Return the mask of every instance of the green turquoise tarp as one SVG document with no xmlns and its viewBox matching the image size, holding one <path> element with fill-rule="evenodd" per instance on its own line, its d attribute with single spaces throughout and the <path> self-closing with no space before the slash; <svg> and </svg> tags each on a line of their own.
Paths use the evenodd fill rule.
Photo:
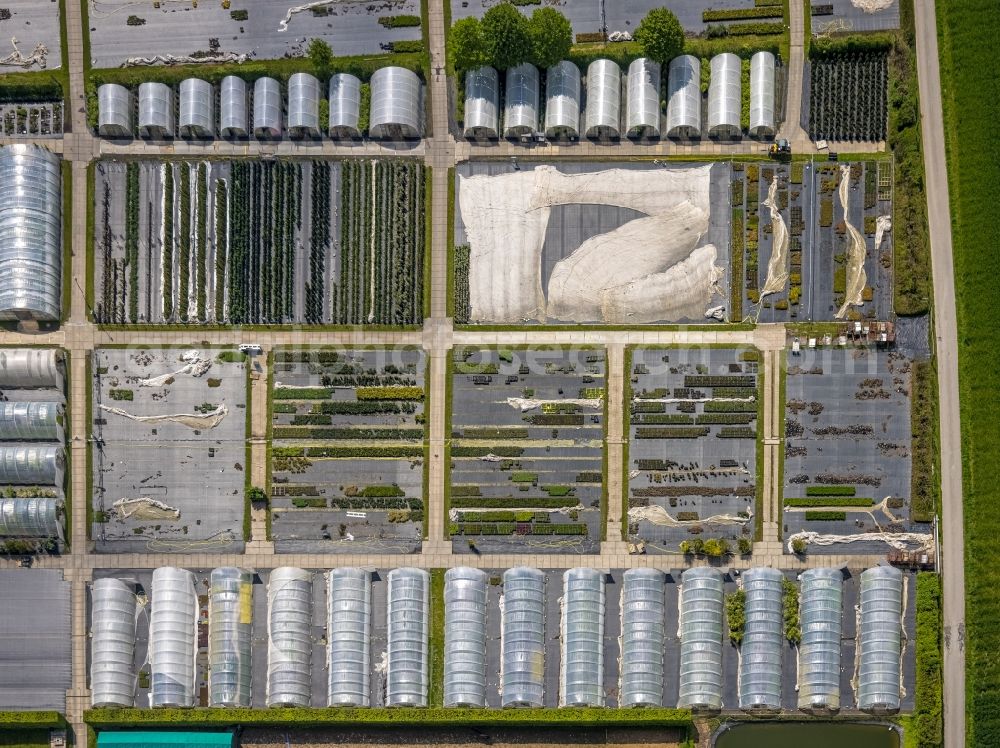
<svg viewBox="0 0 1000 748">
<path fill-rule="evenodd" d="M 234 744 L 234 735 L 230 732 L 217 732 L 131 731 L 100 731 L 98 735 L 98 748 L 147 748 L 159 746 L 174 748 L 181 746 L 188 748 L 231 748 Z"/>
</svg>

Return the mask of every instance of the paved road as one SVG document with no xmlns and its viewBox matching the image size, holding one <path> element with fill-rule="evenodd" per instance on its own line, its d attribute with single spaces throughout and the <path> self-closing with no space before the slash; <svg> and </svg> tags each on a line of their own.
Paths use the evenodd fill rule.
<svg viewBox="0 0 1000 748">
<path fill-rule="evenodd" d="M 800 0 L 789 0 L 790 57 L 787 70 L 787 87 L 785 111 L 785 119 L 779 130 L 778 136 L 789 140 L 794 153 L 811 152 L 815 151 L 815 146 L 801 126 L 801 111 L 803 87 L 805 34 L 804 29 L 804 3 Z M 855 146 L 865 145 L 857 142 L 857 144 L 832 144 L 829 150 L 838 151 L 842 149 L 846 152 L 855 151 Z"/>
<path fill-rule="evenodd" d="M 945 637 L 950 643 L 944 650 L 944 699 L 945 745 L 949 748 L 965 746 L 965 671 L 964 634 L 965 607 L 962 466 L 959 397 L 957 334 L 950 205 L 948 187 L 935 11 L 933 0 L 915 0 L 915 19 L 923 147 L 934 287 L 934 311 L 939 389 L 942 494 L 941 565 L 943 576 Z"/>
</svg>

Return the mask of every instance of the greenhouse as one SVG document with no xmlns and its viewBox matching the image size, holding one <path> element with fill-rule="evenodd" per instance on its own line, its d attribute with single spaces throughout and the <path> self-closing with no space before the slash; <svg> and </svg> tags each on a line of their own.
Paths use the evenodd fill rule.
<svg viewBox="0 0 1000 748">
<path fill-rule="evenodd" d="M 857 700 L 859 710 L 883 713 L 897 711 L 900 707 L 900 674 L 902 647 L 901 641 L 903 593 L 903 576 L 901 570 L 888 566 L 877 566 L 861 573 L 860 592 L 860 616 L 858 649 Z"/>
<path fill-rule="evenodd" d="M 132 707 L 134 703 L 135 678 L 133 661 L 136 639 L 137 600 L 133 589 L 119 579 L 103 578 L 94 581 L 91 588 L 91 652 L 90 675 L 91 704 L 94 708 L 109 707 Z"/>
<path fill-rule="evenodd" d="M 740 651 L 739 686 L 739 708 L 744 711 L 777 710 L 781 709 L 781 660 L 784 643 L 783 620 L 783 576 L 781 572 L 773 568 L 759 567 L 750 569 L 743 574 L 743 590 L 745 594 L 745 625 Z"/>
<path fill-rule="evenodd" d="M 145 82 L 139 85 L 138 127 L 140 136 L 148 138 L 162 138 L 173 137 L 175 133 L 174 102 L 173 90 L 167 85 L 159 82 Z"/>
<path fill-rule="evenodd" d="M 60 157 L 39 146 L 17 144 L 0 148 L 0 277 L 5 281 L 0 286 L 0 320 L 9 321 L 28 319 L 54 322 L 60 319 L 62 291 L 62 177 Z"/>
<path fill-rule="evenodd" d="M 309 73 L 295 73 L 288 80 L 288 127 L 290 134 L 300 137 L 319 137 L 321 133 L 319 118 L 320 82 Z"/>
<path fill-rule="evenodd" d="M 246 137 L 249 133 L 248 103 L 247 82 L 237 76 L 231 75 L 223 78 L 220 88 L 220 135 L 225 138 L 235 138 Z"/>
<path fill-rule="evenodd" d="M 397 139 L 419 138 L 422 134 L 422 85 L 418 76 L 413 72 L 401 67 L 391 66 L 381 68 L 372 75 L 370 83 L 371 95 L 369 135 L 374 138 Z"/>
<path fill-rule="evenodd" d="M 15 498 L 0 498 L 0 537 L 31 538 L 60 538 L 62 534 L 59 518 L 59 504 L 56 499 L 37 497 L 19 497 Z"/>
<path fill-rule="evenodd" d="M 575 568 L 565 572 L 563 576 L 563 595 L 561 607 L 561 633 L 560 706 L 596 707 L 604 704 L 604 625 L 605 603 L 604 573 L 592 568 Z"/>
<path fill-rule="evenodd" d="M 580 70 L 574 62 L 564 60 L 549 68 L 546 77 L 545 135 L 549 138 L 564 138 L 575 139 L 579 137 L 581 100 L 581 79 Z"/>
<path fill-rule="evenodd" d="M 151 707 L 193 707 L 196 699 L 196 662 L 198 646 L 197 623 L 199 608 L 194 575 L 187 570 L 171 567 L 162 567 L 154 570 L 152 578 L 153 602 L 149 625 L 149 640 L 148 651 L 151 673 Z"/>
<path fill-rule="evenodd" d="M 0 389 L 33 389 L 50 388 L 63 389 L 63 364 L 64 360 L 62 352 L 53 348 L 0 348 Z"/>
<path fill-rule="evenodd" d="M 350 706 L 361 707 L 370 705 L 370 693 L 372 590 L 372 572 L 357 568 L 340 568 L 331 570 L 327 578 L 328 706 Z"/>
<path fill-rule="evenodd" d="M 428 692 L 428 670 L 429 596 L 430 576 L 425 570 L 413 568 L 401 568 L 390 571 L 388 575 L 387 628 L 388 650 L 386 677 L 386 706 L 427 706 Z"/>
<path fill-rule="evenodd" d="M 444 707 L 486 707 L 486 673 L 487 603 L 488 575 L 481 570 L 464 567 L 448 569 L 445 575 L 444 600 L 445 607 L 444 654 Z"/>
<path fill-rule="evenodd" d="M 263 77 L 255 80 L 253 92 L 253 126 L 255 136 L 259 138 L 280 138 L 282 134 L 282 117 L 283 107 L 281 87 L 278 81 L 269 77 Z"/>
<path fill-rule="evenodd" d="M 61 403 L 32 401 L 32 402 L 9 402 L 0 402 L 0 441 L 62 441 L 62 425 L 64 421 L 64 408 Z"/>
<path fill-rule="evenodd" d="M 486 66 L 465 72 L 464 137 L 472 139 L 497 139 L 499 131 L 499 83 L 497 71 L 493 67 Z"/>
<path fill-rule="evenodd" d="M 329 106 L 328 117 L 329 133 L 332 138 L 359 138 L 361 134 L 359 127 L 361 99 L 361 82 L 356 76 L 345 73 L 333 74 L 329 82 L 328 95 Z"/>
<path fill-rule="evenodd" d="M 621 79 L 621 70 L 615 62 L 607 59 L 599 59 L 591 62 L 587 69 L 587 93 L 585 115 L 585 133 L 588 138 L 603 139 L 611 139 L 620 137 Z"/>
<path fill-rule="evenodd" d="M 663 705 L 664 677 L 663 655 L 665 638 L 665 574 L 660 570 L 648 568 L 635 568 L 624 571 L 621 596 L 621 616 L 622 622 L 620 680 L 620 705 L 624 707 L 644 706 L 658 707 Z"/>
<path fill-rule="evenodd" d="M 719 710 L 722 706 L 722 672 L 724 587 L 721 573 L 709 567 L 699 567 L 686 570 L 682 575 L 679 606 L 680 662 L 679 708 L 703 710 Z"/>
<path fill-rule="evenodd" d="M 741 133 L 742 100 L 741 95 L 741 60 L 733 53 L 722 53 L 711 58 L 710 67 L 711 73 L 708 94 L 708 136 L 721 138 L 738 138 Z"/>
<path fill-rule="evenodd" d="M 271 572 L 268 581 L 268 635 L 267 706 L 288 706 L 307 707 L 311 705 L 312 663 L 312 574 L 299 568 L 279 567 Z"/>
<path fill-rule="evenodd" d="M 545 598 L 545 574 L 537 569 L 524 567 L 508 569 L 503 576 L 502 620 L 501 703 L 502 707 L 544 707 Z"/>
<path fill-rule="evenodd" d="M 775 57 L 771 52 L 761 51 L 752 55 L 750 67 L 750 107 L 749 134 L 753 137 L 765 139 L 774 137 L 776 130 L 775 101 Z"/>
<path fill-rule="evenodd" d="M 503 134 L 504 138 L 514 138 L 531 136 L 538 130 L 539 97 L 539 73 L 536 67 L 528 63 L 523 63 L 515 67 L 508 69 L 506 73 L 505 100 Z"/>
<path fill-rule="evenodd" d="M 701 70 L 700 59 L 691 55 L 681 55 L 671 61 L 668 67 L 667 104 L 667 137 L 676 138 L 698 138 L 701 134 L 701 90 L 700 86 Z"/>
<path fill-rule="evenodd" d="M 804 571 L 801 577 L 799 616 L 801 636 L 798 659 L 798 708 L 804 710 L 837 711 L 840 707 L 840 679 L 843 585 L 843 575 L 839 569 L 827 568 L 815 568 Z"/>
<path fill-rule="evenodd" d="M 61 447 L 53 445 L 8 444 L 0 446 L 0 485 L 37 485 L 52 486 L 61 485 L 62 473 L 64 466 L 64 453 Z"/>
<path fill-rule="evenodd" d="M 98 87 L 98 134 L 103 137 L 131 137 L 132 133 L 133 107 L 132 95 L 128 89 L 121 85 L 108 83 Z"/>
<path fill-rule="evenodd" d="M 251 572 L 233 567 L 221 567 L 213 570 L 210 577 L 209 600 L 209 694 L 210 706 L 250 707 L 251 703 L 251 689 L 252 593 L 253 576 Z"/>
<path fill-rule="evenodd" d="M 215 91 L 212 84 L 204 80 L 193 78 L 189 78 L 182 81 L 179 87 L 179 111 L 178 128 L 182 137 L 197 138 L 212 138 L 215 134 Z"/>
<path fill-rule="evenodd" d="M 627 136 L 633 138 L 660 137 L 660 97 L 661 69 L 660 64 L 647 58 L 640 58 L 632 62 L 628 69 L 626 127 Z"/>
</svg>

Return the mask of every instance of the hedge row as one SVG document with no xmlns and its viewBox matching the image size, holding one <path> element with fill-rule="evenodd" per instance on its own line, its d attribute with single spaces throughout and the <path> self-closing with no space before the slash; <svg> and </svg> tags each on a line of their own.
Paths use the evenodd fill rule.
<svg viewBox="0 0 1000 748">
<path fill-rule="evenodd" d="M 370 446 L 352 447 L 315 447 L 305 448 L 305 457 L 349 458 L 406 457 L 418 458 L 423 456 L 423 449 L 418 446 L 386 446 L 374 447 Z"/>
<path fill-rule="evenodd" d="M 56 711 L 0 711 L 0 730 L 27 728 L 61 728 L 66 726 L 66 721 L 62 714 Z"/>
<path fill-rule="evenodd" d="M 842 521 L 846 519 L 846 512 L 840 511 L 807 511 L 804 518 L 808 521 Z"/>
<path fill-rule="evenodd" d="M 821 497 L 823 496 L 830 497 L 834 496 L 847 497 L 855 496 L 856 490 L 855 486 L 843 485 L 836 485 L 832 486 L 810 486 L 806 488 L 806 495 L 810 497 Z"/>
<path fill-rule="evenodd" d="M 480 497 L 453 497 L 449 500 L 451 508 L 456 509 L 488 508 L 493 509 L 554 509 L 577 506 L 579 502 L 576 497 L 550 498 Z"/>
<path fill-rule="evenodd" d="M 704 10 L 702 14 L 704 23 L 728 20 L 742 20 L 766 18 L 782 18 L 782 10 L 780 6 L 759 6 L 747 8 L 714 10 Z"/>
<path fill-rule="evenodd" d="M 874 502 L 873 498 L 847 497 L 832 497 L 830 498 L 786 498 L 784 502 L 785 506 L 794 507 L 863 507 L 865 508 L 873 506 Z"/>
<path fill-rule="evenodd" d="M 941 578 L 934 573 L 920 573 L 917 577 L 916 606 L 916 683 L 914 711 L 910 725 L 914 745 L 918 748 L 929 748 L 942 745 L 942 664 L 941 641 Z"/>
</svg>

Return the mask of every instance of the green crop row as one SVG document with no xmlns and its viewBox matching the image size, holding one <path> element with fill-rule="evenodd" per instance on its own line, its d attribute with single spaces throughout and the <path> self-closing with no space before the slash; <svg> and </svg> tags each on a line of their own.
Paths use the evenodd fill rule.
<svg viewBox="0 0 1000 748">
<path fill-rule="evenodd" d="M 784 501 L 785 506 L 802 508 L 809 507 L 860 507 L 865 508 L 873 506 L 874 502 L 873 498 L 847 497 L 831 497 L 827 498 L 785 498 Z"/>
<path fill-rule="evenodd" d="M 425 431 L 421 428 L 397 428 L 393 427 L 375 428 L 368 427 L 354 428 L 340 428 L 306 427 L 290 426 L 292 427 L 273 427 L 273 438 L 280 439 L 324 439 L 351 440 L 422 439 Z"/>
<path fill-rule="evenodd" d="M 805 519 L 808 521 L 842 521 L 846 519 L 846 512 L 840 511 L 805 511 Z"/>
<path fill-rule="evenodd" d="M 274 400 L 324 400 L 328 399 L 333 395 L 333 388 L 274 388 L 273 395 Z"/>
<path fill-rule="evenodd" d="M 714 10 L 704 10 L 702 14 L 704 24 L 717 21 L 759 19 L 782 18 L 782 7 L 778 6 L 757 6 L 746 8 Z"/>
<path fill-rule="evenodd" d="M 521 509 L 554 509 L 577 506 L 578 500 L 574 497 L 550 498 L 491 497 L 487 498 L 463 496 L 457 497 L 453 493 L 450 503 L 450 507 L 456 509 L 468 509 L 479 508 L 516 510 Z"/>
<path fill-rule="evenodd" d="M 855 496 L 856 492 L 856 487 L 845 485 L 835 485 L 833 486 L 808 486 L 806 489 L 806 495 L 811 497 L 828 496 L 839 496 L 844 497 Z"/>
<path fill-rule="evenodd" d="M 330 458 L 384 458 L 388 457 L 407 458 L 418 458 L 423 456 L 423 449 L 419 446 L 390 446 L 374 447 L 370 446 L 352 447 L 334 446 L 336 447 L 310 447 L 305 449 L 305 457 Z"/>
<path fill-rule="evenodd" d="M 356 391 L 356 396 L 358 401 L 373 401 L 394 400 L 411 401 L 424 399 L 424 392 L 421 387 L 411 386 L 397 386 L 393 387 L 359 387 Z"/>
</svg>

